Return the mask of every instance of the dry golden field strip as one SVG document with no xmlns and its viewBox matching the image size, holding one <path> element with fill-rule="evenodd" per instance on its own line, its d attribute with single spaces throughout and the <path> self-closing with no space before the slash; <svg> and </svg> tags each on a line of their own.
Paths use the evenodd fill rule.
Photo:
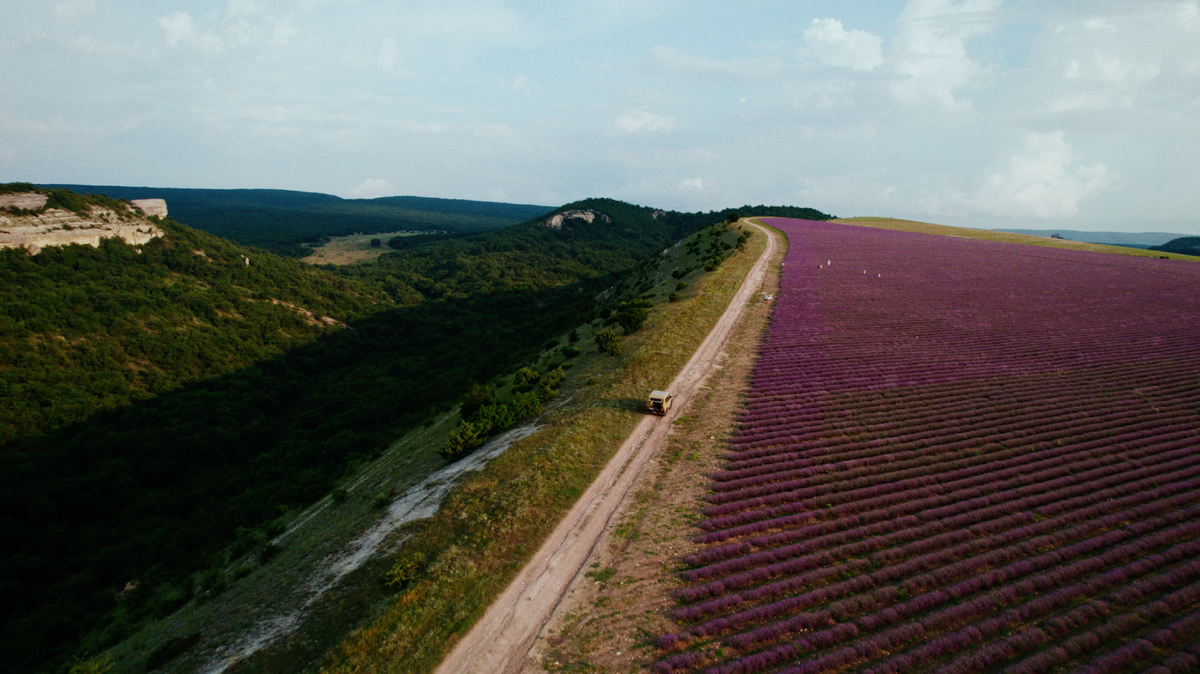
<svg viewBox="0 0 1200 674">
<path fill-rule="evenodd" d="M 865 227 L 993 241 L 1041 246 L 1055 248 L 1135 256 L 1189 260 L 1200 260 L 1194 256 L 1117 246 L 1073 241 L 1022 234 L 949 226 L 899 219 L 876 217 L 835 218 L 832 222 Z"/>
</svg>

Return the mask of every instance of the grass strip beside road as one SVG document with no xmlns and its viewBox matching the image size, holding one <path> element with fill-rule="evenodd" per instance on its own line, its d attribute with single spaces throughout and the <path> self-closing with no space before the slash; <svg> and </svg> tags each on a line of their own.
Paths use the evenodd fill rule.
<svg viewBox="0 0 1200 674">
<path fill-rule="evenodd" d="M 731 256 L 715 271 L 702 276 L 681 302 L 657 305 L 641 331 L 623 339 L 623 354 L 617 357 L 595 356 L 580 361 L 562 387 L 561 402 L 541 416 L 541 431 L 518 443 L 452 492 L 437 515 L 413 528 L 399 559 L 422 559 L 414 578 L 376 620 L 353 633 L 329 654 L 324 671 L 333 674 L 369 672 L 430 672 L 503 590 L 592 481 L 644 414 L 644 395 L 672 380 L 721 316 L 740 283 L 766 246 L 766 236 L 750 227 L 752 234 L 744 249 Z"/>
</svg>

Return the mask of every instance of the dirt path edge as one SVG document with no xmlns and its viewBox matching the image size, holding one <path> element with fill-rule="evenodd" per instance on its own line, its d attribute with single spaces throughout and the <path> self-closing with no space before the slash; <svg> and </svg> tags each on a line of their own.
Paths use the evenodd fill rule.
<svg viewBox="0 0 1200 674">
<path fill-rule="evenodd" d="M 648 416 L 639 423 L 607 465 L 512 582 L 436 669 L 436 674 L 510 674 L 521 671 L 526 662 L 528 652 L 550 618 L 572 580 L 583 571 L 583 567 L 619 507 L 654 454 L 660 449 L 673 421 L 682 413 L 717 361 L 721 350 L 750 300 L 762 284 L 778 243 L 774 232 L 751 221 L 743 221 L 768 236 L 768 244 L 744 280 L 722 316 L 670 385 L 677 403 L 665 418 Z"/>
</svg>

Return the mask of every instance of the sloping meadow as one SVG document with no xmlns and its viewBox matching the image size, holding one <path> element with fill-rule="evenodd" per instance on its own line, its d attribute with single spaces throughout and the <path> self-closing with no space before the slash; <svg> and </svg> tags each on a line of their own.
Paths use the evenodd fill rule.
<svg viewBox="0 0 1200 674">
<path fill-rule="evenodd" d="M 1109 255 L 797 220 L 763 219 L 787 233 L 790 247 L 775 310 L 724 471 L 715 476 L 697 536 L 702 546 L 681 573 L 677 632 L 659 637 L 659 672 L 749 673 L 756 672 L 1184 672 L 1200 667 L 1200 264 Z"/>
</svg>

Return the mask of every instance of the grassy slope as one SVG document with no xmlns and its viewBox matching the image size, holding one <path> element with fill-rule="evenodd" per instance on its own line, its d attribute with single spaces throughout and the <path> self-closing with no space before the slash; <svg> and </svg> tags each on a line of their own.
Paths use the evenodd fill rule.
<svg viewBox="0 0 1200 674">
<path fill-rule="evenodd" d="M 1200 257 L 1118 246 L 1071 241 L 1030 235 L 948 226 L 900 219 L 869 217 L 833 219 L 837 223 L 901 231 L 931 234 L 1041 246 L 1055 248 L 1148 257 L 1168 257 L 1172 259 L 1193 260 L 1200 260 Z"/>
<path fill-rule="evenodd" d="M 599 326 L 580 331 L 580 347 L 587 347 L 563 385 L 562 404 L 541 416 L 539 433 L 519 443 L 453 492 L 437 515 L 420 526 L 402 554 L 424 553 L 427 561 L 418 577 L 393 599 L 381 617 L 345 640 L 329 657 L 326 672 L 429 672 L 502 590 L 583 491 L 641 417 L 646 391 L 664 386 L 675 376 L 724 310 L 738 285 L 765 245 L 765 237 L 756 233 L 743 251 L 730 257 L 718 270 L 695 281 L 679 303 L 657 304 L 643 330 L 624 339 L 624 354 L 613 359 L 596 353 L 588 338 Z M 669 271 L 679 263 L 669 262 L 644 276 L 655 279 L 654 297 L 660 301 L 677 286 Z"/>
</svg>

